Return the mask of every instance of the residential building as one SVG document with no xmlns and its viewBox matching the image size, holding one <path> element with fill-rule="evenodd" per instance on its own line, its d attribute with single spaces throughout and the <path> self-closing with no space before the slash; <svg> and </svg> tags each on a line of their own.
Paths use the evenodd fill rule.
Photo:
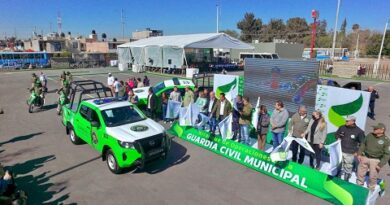
<svg viewBox="0 0 390 205">
<path fill-rule="evenodd" d="M 163 36 L 163 31 L 161 30 L 153 30 L 149 28 L 145 28 L 147 29 L 143 31 L 140 31 L 132 32 L 132 39 L 130 40 L 134 41 L 146 38 L 158 36 Z"/>
</svg>

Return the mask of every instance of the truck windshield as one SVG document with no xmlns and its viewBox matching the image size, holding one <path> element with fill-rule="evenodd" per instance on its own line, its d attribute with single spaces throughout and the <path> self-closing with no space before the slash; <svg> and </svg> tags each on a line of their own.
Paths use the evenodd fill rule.
<svg viewBox="0 0 390 205">
<path fill-rule="evenodd" d="M 145 117 L 140 114 L 133 106 L 123 106 L 125 107 L 120 107 L 111 109 L 103 110 L 102 113 L 103 118 L 107 127 L 111 127 L 120 126 L 126 124 L 134 123 L 145 119 Z"/>
</svg>

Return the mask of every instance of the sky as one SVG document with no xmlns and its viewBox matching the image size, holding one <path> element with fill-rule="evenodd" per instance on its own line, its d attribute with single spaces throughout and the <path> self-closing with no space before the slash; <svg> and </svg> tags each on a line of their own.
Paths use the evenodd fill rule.
<svg viewBox="0 0 390 205">
<path fill-rule="evenodd" d="M 306 18 L 308 22 L 312 22 L 311 15 L 311 9 L 317 9 L 320 13 L 320 20 L 326 19 L 328 23 L 328 30 L 333 29 L 336 15 L 337 0 L 0 0 L 0 40 L 5 34 L 9 36 L 15 33 L 19 37 L 25 38 L 30 36 L 34 30 L 38 33 L 48 33 L 51 27 L 53 31 L 57 31 L 57 16 L 59 12 L 62 18 L 62 32 L 70 31 L 74 34 L 89 35 L 94 28 L 98 34 L 105 32 L 109 38 L 117 37 L 121 38 L 122 34 L 121 19 L 121 10 L 124 9 L 125 37 L 129 38 L 132 32 L 138 30 L 144 30 L 145 28 L 160 29 L 164 31 L 164 35 L 195 33 L 207 33 L 216 31 L 216 2 L 220 1 L 220 30 L 230 29 L 237 30 L 236 23 L 241 20 L 246 12 L 253 12 L 257 18 L 261 18 L 265 24 L 272 18 L 280 18 L 284 20 L 293 17 L 299 17 Z M 390 0 L 341 0 L 340 14 L 338 25 L 339 30 L 342 19 L 347 18 L 347 29 L 351 30 L 352 24 L 357 23 L 363 28 L 367 28 L 383 32 L 386 21 L 390 18 Z"/>
</svg>

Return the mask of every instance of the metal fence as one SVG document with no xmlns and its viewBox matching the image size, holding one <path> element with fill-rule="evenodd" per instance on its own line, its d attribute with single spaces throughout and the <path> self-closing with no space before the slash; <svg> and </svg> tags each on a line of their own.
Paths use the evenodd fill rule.
<svg viewBox="0 0 390 205">
<path fill-rule="evenodd" d="M 350 75 L 352 77 L 360 78 L 364 79 L 381 80 L 390 80 L 390 64 L 382 64 L 379 66 L 376 75 L 374 72 L 374 64 L 372 63 L 360 63 L 362 64 L 352 65 L 351 66 L 355 67 Z M 338 69 L 333 67 L 333 63 L 330 61 L 321 61 L 320 64 L 319 74 L 322 75 L 332 75 L 334 69 Z"/>
<path fill-rule="evenodd" d="M 390 80 L 390 65 L 388 64 L 381 64 L 378 68 L 377 73 L 374 73 L 374 64 L 360 64 L 360 67 L 364 70 L 360 72 L 357 71 L 356 76 L 363 78 L 367 78 L 381 80 Z"/>
</svg>

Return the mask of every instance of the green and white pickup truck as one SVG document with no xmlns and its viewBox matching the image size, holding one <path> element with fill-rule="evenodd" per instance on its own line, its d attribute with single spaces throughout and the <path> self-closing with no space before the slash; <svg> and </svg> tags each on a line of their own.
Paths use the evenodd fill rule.
<svg viewBox="0 0 390 205">
<path fill-rule="evenodd" d="M 161 98 L 162 93 L 166 92 L 165 93 L 169 96 L 169 94 L 173 91 L 175 86 L 177 86 L 178 90 L 178 91 L 182 93 L 182 96 L 184 96 L 185 88 L 187 85 L 190 89 L 194 90 L 195 86 L 193 82 L 191 80 L 187 79 L 175 78 L 171 78 L 173 79 L 163 81 L 153 86 L 153 91 L 157 97 L 158 100 L 162 99 Z M 138 88 L 134 89 L 134 92 L 137 96 L 139 101 L 138 104 L 140 106 L 146 106 L 147 103 L 148 93 L 150 87 L 141 87 L 143 88 Z"/>
<path fill-rule="evenodd" d="M 102 154 L 102 159 L 107 161 L 107 164 L 110 171 L 116 174 L 120 173 L 123 169 L 135 165 L 142 168 L 147 162 L 166 158 L 170 147 L 170 140 L 162 126 L 156 122 L 146 117 L 136 106 L 126 101 L 116 101 L 114 98 L 110 97 L 111 91 L 102 84 L 95 81 L 76 81 L 72 83 L 71 92 L 70 103 L 62 107 L 62 120 L 70 139 L 73 144 L 80 144 L 84 142 Z M 76 93 L 79 93 L 78 102 L 75 102 Z M 83 99 L 83 96 L 87 96 L 91 99 Z"/>
</svg>

